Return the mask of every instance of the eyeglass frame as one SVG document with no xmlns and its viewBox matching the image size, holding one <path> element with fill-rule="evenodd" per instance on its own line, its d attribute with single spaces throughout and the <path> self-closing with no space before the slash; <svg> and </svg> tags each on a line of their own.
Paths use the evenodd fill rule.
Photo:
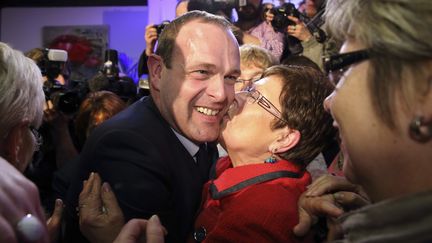
<svg viewBox="0 0 432 243">
<path fill-rule="evenodd" d="M 43 143 L 43 138 L 40 133 L 39 133 L 35 127 L 31 126 L 29 126 L 29 129 L 33 136 L 34 136 L 35 140 L 35 147 L 34 152 L 39 151 L 40 148 Z"/>
<path fill-rule="evenodd" d="M 372 55 L 369 49 L 361 50 L 334 55 L 328 56 L 323 58 L 324 69 L 326 73 L 329 78 L 334 84 L 338 83 L 340 79 L 350 66 L 359 62 L 369 59 Z M 339 75 L 333 75 L 336 73 Z M 338 78 L 333 77 L 335 76 Z"/>
<path fill-rule="evenodd" d="M 246 82 L 250 82 L 251 84 L 256 82 L 262 78 L 263 77 L 262 74 L 260 75 L 258 77 L 258 75 L 249 79 L 242 79 L 238 78 L 235 82 L 236 84 L 241 83 L 241 84 L 245 85 Z"/>
<path fill-rule="evenodd" d="M 289 123 L 284 119 L 283 120 L 282 114 L 275 106 L 275 105 L 257 90 L 255 89 L 247 89 L 236 93 L 237 94 L 245 94 L 249 97 L 253 99 L 253 101 L 251 104 L 257 103 L 258 105 L 278 119 L 287 124 Z"/>
</svg>

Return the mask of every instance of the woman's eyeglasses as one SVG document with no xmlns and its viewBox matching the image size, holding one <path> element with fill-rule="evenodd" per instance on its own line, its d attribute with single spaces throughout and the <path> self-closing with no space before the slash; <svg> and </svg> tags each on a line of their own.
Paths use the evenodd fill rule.
<svg viewBox="0 0 432 243">
<path fill-rule="evenodd" d="M 236 80 L 236 84 L 242 84 L 244 89 L 245 89 L 262 78 L 262 74 L 259 75 L 254 77 L 253 77 L 249 79 L 240 79 L 240 78 Z"/>
<path fill-rule="evenodd" d="M 285 123 L 289 123 L 287 121 L 282 118 L 282 115 L 280 111 L 264 96 L 257 90 L 255 89 L 249 89 L 247 90 L 241 91 L 236 94 L 238 94 L 242 95 L 243 93 L 246 97 L 246 101 L 251 104 L 256 103 L 268 112 L 277 118 Z"/>
<path fill-rule="evenodd" d="M 37 129 L 31 126 L 29 126 L 29 129 L 33 135 L 35 139 L 35 152 L 39 150 L 41 145 L 42 145 L 43 141 L 43 139 L 39 132 L 38 133 Z"/>
<path fill-rule="evenodd" d="M 335 55 L 324 57 L 324 68 L 331 82 L 336 85 L 351 65 L 370 58 L 370 51 L 366 49 L 367 50 L 362 50 Z"/>
</svg>

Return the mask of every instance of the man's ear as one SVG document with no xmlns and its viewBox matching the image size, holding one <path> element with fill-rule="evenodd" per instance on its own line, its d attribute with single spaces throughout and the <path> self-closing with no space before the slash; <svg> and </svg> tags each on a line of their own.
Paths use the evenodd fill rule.
<svg viewBox="0 0 432 243">
<path fill-rule="evenodd" d="M 286 127 L 281 129 L 281 130 L 278 134 L 274 142 L 273 141 L 269 147 L 269 150 L 275 153 L 282 153 L 288 151 L 299 143 L 301 136 L 300 132 L 297 130 Z"/>
<path fill-rule="evenodd" d="M 149 72 L 149 80 L 151 88 L 151 90 L 155 91 L 159 91 L 160 87 L 159 87 L 161 76 L 162 69 L 164 64 L 162 58 L 158 55 L 154 54 L 150 54 L 152 55 L 148 56 L 147 64 Z"/>
</svg>

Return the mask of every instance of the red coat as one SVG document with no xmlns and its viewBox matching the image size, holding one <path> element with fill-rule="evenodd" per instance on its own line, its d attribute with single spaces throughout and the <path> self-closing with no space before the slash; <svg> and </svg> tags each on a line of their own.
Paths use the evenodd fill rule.
<svg viewBox="0 0 432 243">
<path fill-rule="evenodd" d="M 309 173 L 290 162 L 283 160 L 273 163 L 253 164 L 232 168 L 230 158 L 226 157 L 217 161 L 216 179 L 206 183 L 203 192 L 203 202 L 200 213 L 195 222 L 194 231 L 189 242 L 195 242 L 194 237 L 204 242 L 285 242 L 304 242 L 304 240 L 296 237 L 292 234 L 292 229 L 298 222 L 297 202 L 299 197 L 311 180 Z"/>
</svg>

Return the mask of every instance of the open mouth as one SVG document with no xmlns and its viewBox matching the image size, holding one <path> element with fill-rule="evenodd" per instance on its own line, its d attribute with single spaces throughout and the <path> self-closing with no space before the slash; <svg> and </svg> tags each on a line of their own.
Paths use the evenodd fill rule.
<svg viewBox="0 0 432 243">
<path fill-rule="evenodd" d="M 208 116 L 216 116 L 220 111 L 221 110 L 216 110 L 205 107 L 196 107 L 196 110 L 201 113 Z"/>
</svg>

